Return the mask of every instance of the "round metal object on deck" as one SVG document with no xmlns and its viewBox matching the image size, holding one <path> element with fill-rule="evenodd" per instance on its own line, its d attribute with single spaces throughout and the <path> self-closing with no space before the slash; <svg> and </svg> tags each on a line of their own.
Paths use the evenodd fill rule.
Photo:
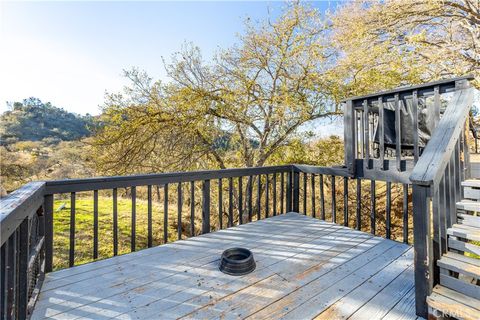
<svg viewBox="0 0 480 320">
<path fill-rule="evenodd" d="M 238 276 L 247 274 L 255 270 L 256 266 L 253 255 L 251 251 L 245 248 L 232 248 L 225 250 L 222 254 L 219 269 L 224 273 L 229 275 Z"/>
</svg>

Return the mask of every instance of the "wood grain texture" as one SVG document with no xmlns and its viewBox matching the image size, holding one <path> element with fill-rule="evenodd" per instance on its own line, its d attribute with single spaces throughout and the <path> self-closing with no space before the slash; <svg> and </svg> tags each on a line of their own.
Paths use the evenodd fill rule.
<svg viewBox="0 0 480 320">
<path fill-rule="evenodd" d="M 108 318 L 127 319 L 159 318 L 163 319 L 192 318 L 268 318 L 282 316 L 293 319 L 296 314 L 308 315 L 311 319 L 337 302 L 337 306 L 342 305 L 349 299 L 357 299 L 356 305 L 367 305 L 370 300 L 378 296 L 377 301 L 389 300 L 389 308 L 393 308 L 405 295 L 409 288 L 403 288 L 402 295 L 386 289 L 399 287 L 401 283 L 408 287 L 412 285 L 412 274 L 406 274 L 413 262 L 411 247 L 362 232 L 294 213 L 289 213 L 184 240 L 48 274 L 32 319 L 52 318 L 57 319 L 104 319 Z M 218 271 L 218 260 L 222 251 L 231 246 L 244 246 L 252 249 L 258 266 L 253 273 L 239 277 L 228 276 Z M 359 295 L 361 289 L 369 291 L 368 295 Z M 380 314 L 387 314 L 391 309 L 385 308 Z"/>
</svg>

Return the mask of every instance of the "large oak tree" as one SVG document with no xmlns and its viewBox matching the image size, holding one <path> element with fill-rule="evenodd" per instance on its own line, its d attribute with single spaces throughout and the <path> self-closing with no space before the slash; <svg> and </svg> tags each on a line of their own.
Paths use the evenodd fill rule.
<svg viewBox="0 0 480 320">
<path fill-rule="evenodd" d="M 293 138 L 300 134 L 299 129 L 307 122 L 324 117 L 339 114 L 338 96 L 331 78 L 331 66 L 335 57 L 328 43 L 328 26 L 318 11 L 302 4 L 288 4 L 283 14 L 274 21 L 268 20 L 261 24 L 255 24 L 247 21 L 246 30 L 239 38 L 238 44 L 220 52 L 208 63 L 203 60 L 199 49 L 187 43 L 165 66 L 171 81 L 166 84 L 155 82 L 144 73 L 135 69 L 126 73 L 132 84 L 125 93 L 110 95 L 106 103 L 103 116 L 104 126 L 97 134 L 94 142 L 98 155 L 98 162 L 102 170 L 111 173 L 170 170 L 184 170 L 198 167 L 223 168 L 235 166 L 263 166 Z"/>
</svg>

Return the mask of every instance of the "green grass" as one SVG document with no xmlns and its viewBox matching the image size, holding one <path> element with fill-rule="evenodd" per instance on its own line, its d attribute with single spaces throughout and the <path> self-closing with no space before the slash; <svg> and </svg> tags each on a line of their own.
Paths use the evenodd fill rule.
<svg viewBox="0 0 480 320">
<path fill-rule="evenodd" d="M 93 197 L 77 197 L 76 201 L 75 228 L 75 265 L 93 261 Z M 70 199 L 56 199 L 54 205 L 54 269 L 68 268 L 69 254 L 70 216 Z M 100 196 L 98 201 L 99 221 L 98 259 L 113 257 L 113 202 L 111 197 Z M 131 245 L 131 218 L 132 206 L 131 199 L 119 197 L 117 202 L 118 218 L 118 254 L 130 253 Z M 137 197 L 136 206 L 136 250 L 147 248 L 148 234 L 147 202 Z M 163 244 L 163 205 L 158 200 L 152 202 L 152 234 L 153 246 Z M 175 200 L 169 206 L 168 229 L 168 242 L 177 241 L 177 205 Z M 182 239 L 190 236 L 189 202 L 185 201 L 182 211 Z M 195 227 L 196 226 L 195 234 L 199 234 L 201 224 L 200 203 L 196 203 Z M 393 239 L 402 240 L 402 230 L 401 225 L 399 221 L 392 234 Z M 217 222 L 218 216 L 213 210 L 211 220 L 213 231 L 218 227 Z M 342 224 L 341 206 L 337 206 L 338 223 Z M 362 222 L 368 223 L 368 214 L 363 214 Z M 382 232 L 384 228 L 379 225 L 379 235 L 383 236 Z M 466 253 L 465 255 L 477 258 L 480 257 L 475 255 Z M 395 226 L 396 217 L 394 213 L 392 217 Z M 330 209 L 330 203 L 325 203 L 326 207 Z M 224 227 L 227 220 L 224 216 Z M 362 228 L 364 232 L 367 227 Z M 211 206 L 216 207 L 217 203 Z"/>
<path fill-rule="evenodd" d="M 93 261 L 93 198 L 76 198 L 75 227 L 75 265 Z M 55 200 L 54 207 L 54 269 L 68 268 L 69 254 L 70 219 L 70 199 L 62 200 Z M 101 259 L 113 256 L 113 206 L 112 199 L 108 197 L 99 197 L 98 206 L 98 229 L 98 258 Z M 131 245 L 131 216 L 132 206 L 131 199 L 118 198 L 118 254 L 130 253 Z M 147 247 L 148 233 L 147 201 L 137 199 L 136 208 L 136 246 L 137 250 Z M 163 207 L 153 202 L 152 209 L 153 246 L 163 244 Z M 176 208 L 169 208 L 169 241 L 177 240 L 177 215 Z M 189 218 L 182 216 L 182 229 L 184 233 L 189 231 Z M 59 210 L 62 205 L 63 209 Z"/>
</svg>

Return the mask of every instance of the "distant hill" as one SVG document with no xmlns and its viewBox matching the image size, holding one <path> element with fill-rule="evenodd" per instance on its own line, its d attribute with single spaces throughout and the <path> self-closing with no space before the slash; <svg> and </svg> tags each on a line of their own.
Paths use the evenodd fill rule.
<svg viewBox="0 0 480 320">
<path fill-rule="evenodd" d="M 6 145 L 21 141 L 36 141 L 45 140 L 48 142 L 55 143 L 61 141 L 74 141 L 90 135 L 93 124 L 93 117 L 89 115 L 83 116 L 68 112 L 63 109 L 53 106 L 50 102 L 44 103 L 39 99 L 35 98 L 30 98 L 20 102 L 14 102 L 12 111 L 7 111 L 0 115 L 0 145 Z"/>
</svg>

